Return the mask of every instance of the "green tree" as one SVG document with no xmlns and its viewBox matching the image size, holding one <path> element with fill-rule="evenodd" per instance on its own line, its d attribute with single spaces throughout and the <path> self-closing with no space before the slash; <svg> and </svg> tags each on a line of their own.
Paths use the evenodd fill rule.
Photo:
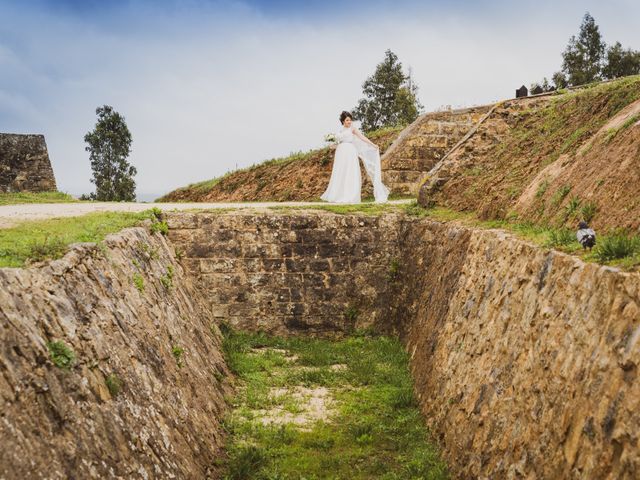
<svg viewBox="0 0 640 480">
<path fill-rule="evenodd" d="M 587 12 L 583 18 L 578 37 L 572 36 L 563 54 L 563 63 L 562 70 L 566 75 L 568 83 L 573 86 L 580 85 L 596 81 L 601 79 L 601 72 L 606 46 L 602 39 L 598 26 L 595 22 L 594 18 Z"/>
<path fill-rule="evenodd" d="M 364 98 L 360 99 L 357 106 L 353 109 L 353 113 L 356 118 L 362 121 L 362 127 L 364 131 L 371 131 L 385 126 L 406 125 L 416 119 L 422 107 L 417 98 L 417 88 L 410 75 L 405 75 L 398 57 L 391 50 L 387 50 L 383 61 L 378 64 L 373 75 L 367 78 L 363 84 L 363 90 Z"/>
<path fill-rule="evenodd" d="M 615 44 L 607 49 L 605 65 L 602 71 L 603 78 L 610 79 L 631 75 L 635 75 L 640 73 L 640 51 L 635 51 L 631 49 L 624 49 L 620 42 L 616 42 Z"/>
<path fill-rule="evenodd" d="M 561 71 L 559 71 L 554 73 L 552 77 L 552 81 L 556 89 L 560 89 L 565 88 L 568 86 L 568 81 L 566 75 Z"/>
<path fill-rule="evenodd" d="M 90 198 L 100 201 L 135 201 L 135 182 L 134 177 L 138 171 L 127 160 L 131 150 L 132 137 L 123 116 L 117 112 L 110 106 L 105 105 L 96 109 L 98 120 L 93 131 L 89 132 L 85 135 L 84 140 L 88 145 L 84 149 L 90 153 L 90 159 L 93 175 L 91 182 L 96 185 L 96 192 L 91 194 Z"/>
</svg>

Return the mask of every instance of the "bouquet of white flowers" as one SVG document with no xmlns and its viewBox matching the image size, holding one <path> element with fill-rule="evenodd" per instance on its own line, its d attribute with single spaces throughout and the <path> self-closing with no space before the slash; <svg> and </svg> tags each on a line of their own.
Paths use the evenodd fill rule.
<svg viewBox="0 0 640 480">
<path fill-rule="evenodd" d="M 335 135 L 336 134 L 330 133 L 326 135 L 325 134 L 324 140 L 329 143 L 337 143 L 337 139 Z"/>
</svg>

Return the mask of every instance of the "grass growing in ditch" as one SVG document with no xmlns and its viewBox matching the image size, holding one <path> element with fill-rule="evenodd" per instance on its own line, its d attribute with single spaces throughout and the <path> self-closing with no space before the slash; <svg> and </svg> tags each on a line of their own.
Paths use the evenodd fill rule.
<svg viewBox="0 0 640 480">
<path fill-rule="evenodd" d="M 99 242 L 107 235 L 138 224 L 143 220 L 154 216 L 151 211 L 137 213 L 127 212 L 107 212 L 93 213 L 77 217 L 60 218 L 36 221 L 28 221 L 11 228 L 0 229 L 0 267 L 22 267 L 30 262 L 62 257 L 70 244 L 80 242 Z"/>
<path fill-rule="evenodd" d="M 262 334 L 239 333 L 225 328 L 225 353 L 230 367 L 239 378 L 240 384 L 234 402 L 234 410 L 225 423 L 229 436 L 225 478 L 230 480 L 243 479 L 448 479 L 447 469 L 431 440 L 414 398 L 407 355 L 398 341 L 387 337 L 360 335 L 336 341 L 323 339 L 270 337 Z"/>
</svg>

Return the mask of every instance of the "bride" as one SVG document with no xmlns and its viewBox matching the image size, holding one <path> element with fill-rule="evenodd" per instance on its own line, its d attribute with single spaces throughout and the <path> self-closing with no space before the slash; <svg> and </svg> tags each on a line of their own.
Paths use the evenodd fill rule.
<svg viewBox="0 0 640 480">
<path fill-rule="evenodd" d="M 366 171 L 373 184 L 375 201 L 377 203 L 386 202 L 390 191 L 382 182 L 379 148 L 358 130 L 352 123 L 353 117 L 348 111 L 343 111 L 339 118 L 343 127 L 336 137 L 338 144 L 336 149 L 333 167 L 328 187 L 320 198 L 325 201 L 335 203 L 361 203 L 361 174 L 359 162 L 359 158 L 362 159 Z"/>
</svg>

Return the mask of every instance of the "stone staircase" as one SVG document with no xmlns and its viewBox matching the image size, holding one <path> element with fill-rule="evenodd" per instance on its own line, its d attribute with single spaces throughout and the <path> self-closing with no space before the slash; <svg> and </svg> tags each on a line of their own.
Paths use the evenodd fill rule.
<svg viewBox="0 0 640 480">
<path fill-rule="evenodd" d="M 447 110 L 427 113 L 422 115 L 404 130 L 382 157 L 383 182 L 397 195 L 416 195 L 420 185 L 427 174 L 446 154 L 453 147 L 471 130 L 490 109 L 493 105 L 487 105 L 456 110 Z"/>
</svg>

